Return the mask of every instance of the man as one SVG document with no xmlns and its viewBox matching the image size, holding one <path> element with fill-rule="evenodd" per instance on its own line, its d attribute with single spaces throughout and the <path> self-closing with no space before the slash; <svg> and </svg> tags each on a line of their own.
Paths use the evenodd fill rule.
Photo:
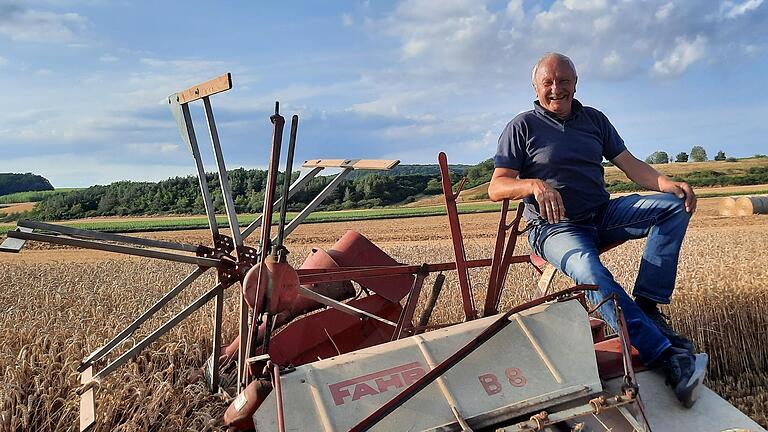
<svg viewBox="0 0 768 432">
<path fill-rule="evenodd" d="M 693 343 L 675 332 L 658 309 L 657 304 L 668 304 L 674 288 L 679 251 L 691 215 L 696 209 L 696 196 L 688 183 L 672 181 L 632 155 L 606 116 L 596 109 L 584 106 L 575 98 L 577 75 L 572 61 L 561 53 L 547 53 L 539 60 L 533 70 L 532 81 L 537 97 L 533 110 L 519 114 L 506 127 L 500 137 L 494 171 L 488 192 L 492 200 L 524 199 L 526 222 L 532 226 L 528 239 L 534 251 L 580 284 L 597 284 L 600 291 L 587 294 L 594 305 L 611 294 L 617 295 L 626 320 L 630 339 L 646 364 L 664 369 L 678 399 L 688 408 L 694 404 L 705 375 L 708 358 L 706 354 L 694 354 Z M 633 292 L 633 301 L 599 260 L 599 247 L 616 242 L 644 237 L 648 238 Z M 611 200 L 605 188 L 602 163 L 603 158 L 609 160 L 639 186 L 664 193 L 648 196 L 632 195 Z M 617 330 L 616 317 L 611 304 L 600 307 L 600 313 L 613 329 Z"/>
</svg>

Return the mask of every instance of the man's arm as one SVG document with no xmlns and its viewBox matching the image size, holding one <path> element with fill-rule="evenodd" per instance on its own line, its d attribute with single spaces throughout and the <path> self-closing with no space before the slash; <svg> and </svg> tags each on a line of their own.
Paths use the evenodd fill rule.
<svg viewBox="0 0 768 432">
<path fill-rule="evenodd" d="M 625 150 L 610 161 L 624 172 L 630 179 L 645 189 L 675 194 L 679 198 L 685 198 L 685 207 L 687 212 L 692 213 L 696 210 L 697 200 L 694 191 L 688 183 L 674 181 L 662 174 L 646 163 L 638 159 L 627 150 Z"/>
<path fill-rule="evenodd" d="M 518 200 L 528 196 L 534 196 L 539 205 L 540 215 L 551 223 L 555 223 L 559 222 L 561 218 L 565 217 L 565 211 L 561 196 L 558 191 L 543 181 L 536 179 L 518 179 L 518 171 L 507 168 L 495 168 L 489 185 L 488 192 L 489 196 L 492 201 L 500 201 L 504 199 Z"/>
</svg>

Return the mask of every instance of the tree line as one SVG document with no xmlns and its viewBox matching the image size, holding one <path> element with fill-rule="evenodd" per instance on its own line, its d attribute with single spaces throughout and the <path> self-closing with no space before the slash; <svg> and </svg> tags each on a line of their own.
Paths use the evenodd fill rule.
<svg viewBox="0 0 768 432">
<path fill-rule="evenodd" d="M 0 173 L 0 195 L 5 195 L 19 192 L 52 190 L 54 189 L 50 182 L 45 178 L 39 175 L 28 173 L 21 174 L 19 173 Z"/>
<path fill-rule="evenodd" d="M 695 146 L 690 150 L 690 155 L 685 152 L 679 152 L 675 157 L 674 162 L 682 163 L 691 161 L 694 162 L 703 162 L 708 160 L 706 150 L 701 146 Z M 645 162 L 651 164 L 663 164 L 672 162 L 671 156 L 667 152 L 661 151 L 655 151 L 645 159 Z M 725 151 L 719 150 L 713 160 L 718 161 L 735 161 L 738 159 L 726 157 Z"/>
<path fill-rule="evenodd" d="M 30 211 L 7 216 L 5 220 L 16 219 L 61 220 L 100 216 L 127 216 L 157 214 L 204 214 L 204 206 L 197 178 L 189 176 L 172 178 L 158 182 L 119 181 L 105 186 L 100 185 L 46 197 Z M 324 201 L 320 209 L 333 210 L 376 207 L 411 202 L 422 196 L 442 193 L 439 171 L 436 165 L 412 167 L 405 166 L 400 169 L 408 174 L 398 174 L 375 172 L 342 181 L 339 185 Z M 263 206 L 267 175 L 267 171 L 241 168 L 227 172 L 237 213 L 261 213 Z M 309 181 L 304 188 L 291 197 L 288 206 L 289 210 L 299 210 L 305 206 L 333 180 L 334 176 L 319 176 Z M 224 201 L 217 175 L 209 173 L 206 177 L 215 211 L 221 213 L 225 211 Z M 485 175 L 485 169 L 463 166 L 450 166 L 451 182 L 456 182 L 465 174 L 472 174 L 472 183 L 480 184 L 486 181 L 475 177 Z M 282 172 L 277 179 L 278 185 L 283 184 Z M 278 187 L 275 193 L 280 196 L 282 188 Z M 299 176 L 295 172 L 292 181 Z"/>
</svg>

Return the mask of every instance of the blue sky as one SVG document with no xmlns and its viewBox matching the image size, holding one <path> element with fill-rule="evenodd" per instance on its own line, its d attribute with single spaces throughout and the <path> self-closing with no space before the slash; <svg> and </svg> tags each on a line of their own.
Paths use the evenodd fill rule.
<svg viewBox="0 0 768 432">
<path fill-rule="evenodd" d="M 451 162 L 473 164 L 493 156 L 501 128 L 516 114 L 530 108 L 534 97 L 529 74 L 534 61 L 545 51 L 560 51 L 572 57 L 580 74 L 576 98 L 607 113 L 633 153 L 642 159 L 657 149 L 673 154 L 701 144 L 711 157 L 720 149 L 735 157 L 767 152 L 768 7 L 762 0 L 702 1 L 515 0 L 257 2 L 50 0 L 0 1 L 0 81 L 4 102 L 0 106 L 0 172 L 32 172 L 47 176 L 56 187 L 80 187 L 122 180 L 157 180 L 194 173 L 192 159 L 181 140 L 165 100 L 168 95 L 228 71 L 233 75 L 233 90 L 212 98 L 228 168 L 263 168 L 267 161 L 271 126 L 267 117 L 278 99 L 285 115 L 300 114 L 297 158 L 396 158 L 405 163 L 435 163 L 438 151 L 446 151 Z M 203 149 L 210 149 L 203 122 L 197 130 Z M 214 170 L 210 152 L 206 153 L 207 169 Z"/>
</svg>

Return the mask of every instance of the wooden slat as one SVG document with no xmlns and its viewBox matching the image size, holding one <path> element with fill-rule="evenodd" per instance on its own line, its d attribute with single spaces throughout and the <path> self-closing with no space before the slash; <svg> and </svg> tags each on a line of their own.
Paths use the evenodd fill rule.
<svg viewBox="0 0 768 432">
<path fill-rule="evenodd" d="M 177 93 L 177 99 L 180 104 L 188 103 L 202 98 L 208 96 L 228 90 L 232 88 L 231 73 L 227 73 L 202 83 L 196 85 Z"/>
<path fill-rule="evenodd" d="M 89 429 L 94 425 L 96 420 L 95 415 L 95 408 L 94 389 L 92 386 L 81 395 L 80 404 L 80 432 L 83 432 Z M 81 373 L 81 384 L 86 384 L 91 381 L 93 373 L 93 368 L 91 366 Z"/>
<path fill-rule="evenodd" d="M 353 164 L 353 169 L 378 170 L 388 170 L 393 168 L 401 162 L 398 160 L 378 160 L 372 159 L 368 160 L 364 159 L 365 160 L 359 160 Z"/>
<path fill-rule="evenodd" d="M 303 167 L 308 168 L 322 167 L 323 168 L 343 168 L 352 167 L 353 169 L 374 170 L 388 170 L 393 168 L 399 164 L 400 160 L 388 160 L 366 159 L 361 160 L 353 159 L 317 159 L 315 160 L 308 160 L 304 162 Z"/>
</svg>

